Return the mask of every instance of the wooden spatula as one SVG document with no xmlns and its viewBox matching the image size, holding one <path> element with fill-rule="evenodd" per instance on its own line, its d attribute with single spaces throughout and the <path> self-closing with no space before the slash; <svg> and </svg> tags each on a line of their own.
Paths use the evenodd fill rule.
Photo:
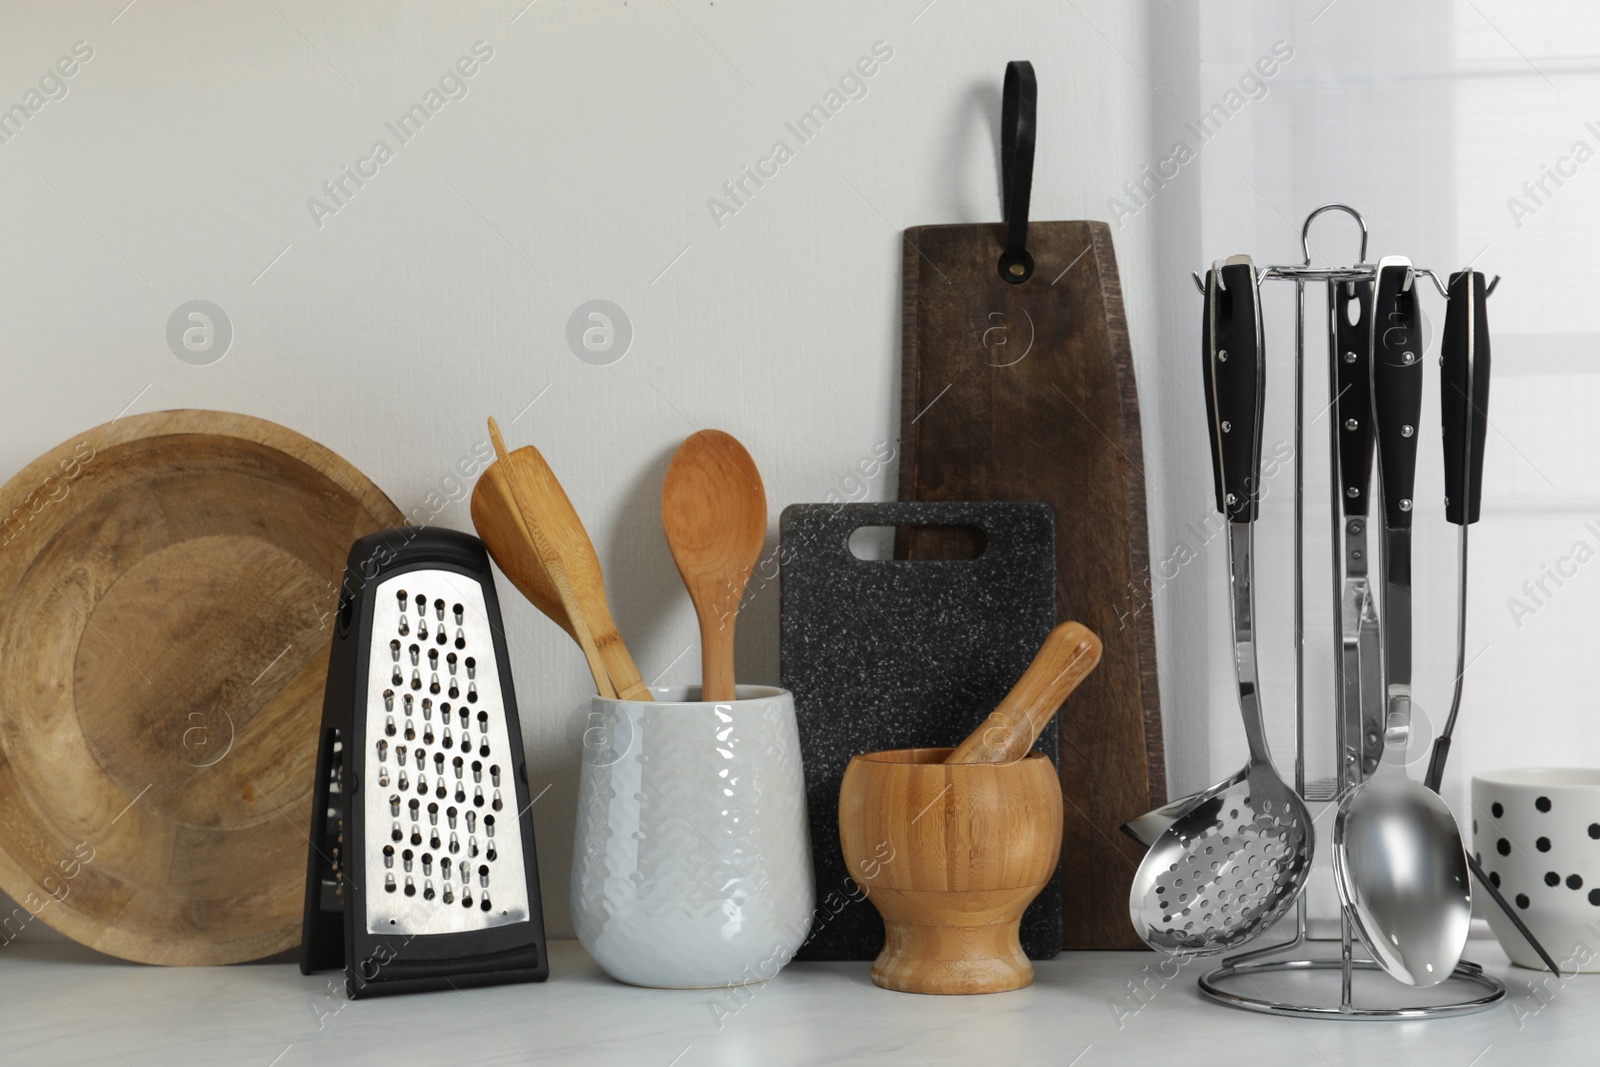
<svg viewBox="0 0 1600 1067">
<path fill-rule="evenodd" d="M 554 474 L 538 450 L 528 445 L 508 454 L 495 419 L 489 419 L 489 430 L 499 458 L 479 480 L 500 468 L 483 501 L 494 521 L 487 529 L 509 558 L 517 559 L 516 572 L 501 566 L 525 594 L 559 623 L 565 618 L 567 628 L 581 646 L 598 690 L 603 696 L 614 694 L 624 700 L 653 700 L 616 628 L 606 597 L 603 576 L 596 552 L 576 512 Z M 540 581 L 540 573 L 515 546 L 518 540 L 531 544 L 547 585 Z M 546 609 L 552 589 L 562 611 L 560 617 Z M 480 536 L 487 524 L 479 523 Z"/>
<path fill-rule="evenodd" d="M 696 608 L 702 645 L 703 701 L 735 700 L 734 632 L 736 616 L 749 576 L 760 556 L 767 525 L 766 501 L 760 474 L 747 451 L 733 436 L 718 430 L 701 430 L 687 438 L 674 455 L 665 477 L 662 495 L 663 524 L 673 558 Z"/>
<path fill-rule="evenodd" d="M 472 495 L 470 510 L 474 525 L 494 561 L 524 595 L 544 614 L 575 639 L 576 633 L 557 592 L 537 554 L 532 538 L 521 518 L 507 478 L 506 466 L 492 462 L 479 478 Z"/>
<path fill-rule="evenodd" d="M 945 759 L 946 764 L 1013 763 L 1026 756 L 1041 731 L 1069 695 L 1100 661 L 1102 646 L 1098 636 L 1077 622 L 1064 622 L 1053 629 L 1018 682 L 985 721 Z"/>
</svg>

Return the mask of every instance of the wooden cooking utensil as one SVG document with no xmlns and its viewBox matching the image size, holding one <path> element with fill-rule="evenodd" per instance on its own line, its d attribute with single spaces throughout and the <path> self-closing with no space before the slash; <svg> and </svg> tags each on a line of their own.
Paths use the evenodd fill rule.
<svg viewBox="0 0 1600 1067">
<path fill-rule="evenodd" d="M 749 576 L 760 556 L 767 525 L 766 499 L 759 471 L 746 450 L 734 437 L 720 430 L 700 430 L 686 439 L 676 452 L 666 473 L 662 494 L 662 521 L 674 560 L 696 608 L 700 631 L 703 675 L 702 701 L 725 701 L 735 699 L 734 627 L 736 617 Z"/>
<path fill-rule="evenodd" d="M 499 458 L 494 466 L 503 466 L 510 500 L 562 605 L 574 635 L 583 650 L 598 691 L 607 696 L 608 684 L 620 699 L 646 701 L 653 699 L 617 630 L 608 606 L 599 559 L 580 519 L 551 468 L 536 448 L 527 445 L 508 454 L 495 419 L 489 418 L 489 430 Z"/>
<path fill-rule="evenodd" d="M 523 521 L 507 478 L 508 465 L 495 462 L 482 472 L 473 492 L 470 509 L 474 526 L 494 561 L 530 602 L 577 641 L 577 634 L 556 589 L 538 556 L 532 537 Z M 614 698 L 615 690 L 604 673 L 594 678 L 600 695 Z M 491 435 L 498 455 L 503 459 L 506 454 L 503 441 L 491 419 Z"/>
<path fill-rule="evenodd" d="M 1068 621 L 1053 628 L 1023 676 L 986 720 L 954 750 L 945 762 L 955 764 L 988 763 L 1012 763 L 1026 756 L 1041 732 L 1064 701 L 1099 662 L 1102 649 L 1100 639 L 1080 623 Z"/>
<path fill-rule="evenodd" d="M 268 957 L 299 942 L 320 717 L 345 556 L 355 538 L 405 521 L 396 506 L 358 470 L 317 443 L 279 425 L 235 413 L 168 411 L 125 417 L 77 435 L 36 459 L 0 489 L 0 604 L 0 888 L 47 925 L 99 951 L 147 964 L 215 965 Z"/>
</svg>

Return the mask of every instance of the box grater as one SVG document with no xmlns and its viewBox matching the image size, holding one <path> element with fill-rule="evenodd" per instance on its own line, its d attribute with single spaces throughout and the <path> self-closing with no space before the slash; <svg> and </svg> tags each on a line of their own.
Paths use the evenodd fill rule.
<svg viewBox="0 0 1600 1067">
<path fill-rule="evenodd" d="M 544 979 L 548 974 L 526 768 L 504 634 L 487 553 L 478 538 L 454 531 L 408 527 L 372 534 L 355 542 L 348 557 L 330 657 L 313 810 L 301 966 L 305 974 L 344 965 L 349 997 Z"/>
</svg>

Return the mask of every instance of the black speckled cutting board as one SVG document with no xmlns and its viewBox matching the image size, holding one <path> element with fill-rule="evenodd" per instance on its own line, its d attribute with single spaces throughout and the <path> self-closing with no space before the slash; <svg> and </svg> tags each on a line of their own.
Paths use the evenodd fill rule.
<svg viewBox="0 0 1600 1067">
<path fill-rule="evenodd" d="M 957 745 L 987 716 L 1016 682 L 1055 623 L 1055 519 L 1050 505 L 1037 502 L 888 502 L 792 505 L 782 512 L 780 530 L 781 591 L 780 680 L 794 695 L 804 762 L 818 905 L 810 938 L 795 957 L 804 960 L 869 960 L 883 947 L 883 926 L 876 911 L 847 877 L 837 826 L 839 786 L 850 758 L 858 753 L 896 748 Z M 861 560 L 849 550 L 849 536 L 861 526 L 974 526 L 983 532 L 984 548 L 976 559 Z M 1031 959 L 1051 959 L 1064 944 L 1060 870 L 1024 913 L 1021 944 Z M 1059 735 L 1053 720 L 1035 746 L 1056 761 Z"/>
</svg>

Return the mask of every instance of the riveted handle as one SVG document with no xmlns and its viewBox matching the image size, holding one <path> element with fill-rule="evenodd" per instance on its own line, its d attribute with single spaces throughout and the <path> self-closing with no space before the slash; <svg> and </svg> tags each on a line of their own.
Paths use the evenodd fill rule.
<svg viewBox="0 0 1600 1067">
<path fill-rule="evenodd" d="M 1371 362 L 1373 284 L 1369 281 L 1335 283 L 1333 306 L 1337 396 L 1334 401 L 1334 416 L 1338 421 L 1342 508 L 1345 516 L 1364 516 L 1368 514 L 1374 449 Z"/>
<path fill-rule="evenodd" d="M 1380 261 L 1375 282 L 1372 324 L 1372 383 L 1375 434 L 1386 527 L 1393 529 L 1410 529 L 1414 509 L 1414 489 L 1422 392 L 1423 337 L 1418 294 L 1411 262 L 1403 257 L 1385 257 Z"/>
<path fill-rule="evenodd" d="M 1264 379 L 1262 330 L 1255 269 L 1247 256 L 1234 256 L 1210 269 L 1206 283 L 1203 337 L 1203 370 L 1217 509 L 1232 522 L 1252 523 L 1258 514 Z"/>
</svg>

